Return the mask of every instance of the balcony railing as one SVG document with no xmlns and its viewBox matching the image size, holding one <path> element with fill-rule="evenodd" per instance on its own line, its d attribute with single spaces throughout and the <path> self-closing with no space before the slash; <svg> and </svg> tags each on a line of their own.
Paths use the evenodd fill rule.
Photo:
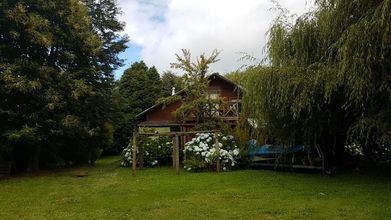
<svg viewBox="0 0 391 220">
<path fill-rule="evenodd" d="M 225 102 L 218 108 L 218 114 L 217 116 L 224 118 L 230 118 L 239 117 L 241 104 L 240 100 L 231 100 L 233 101 Z"/>
<path fill-rule="evenodd" d="M 208 106 L 210 110 L 208 114 L 210 114 L 215 117 L 218 117 L 224 120 L 233 121 L 231 120 L 237 121 L 239 118 L 241 107 L 241 100 L 230 100 L 232 101 L 228 101 L 218 104 L 212 104 Z M 192 121 L 196 119 L 196 115 L 190 114 L 186 117 L 185 121 Z M 206 114 L 205 117 L 209 117 Z"/>
</svg>

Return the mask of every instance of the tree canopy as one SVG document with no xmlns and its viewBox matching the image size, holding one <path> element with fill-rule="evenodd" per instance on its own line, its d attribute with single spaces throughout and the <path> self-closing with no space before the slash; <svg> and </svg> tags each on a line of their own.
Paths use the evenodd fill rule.
<svg viewBox="0 0 391 220">
<path fill-rule="evenodd" d="M 174 73 L 170 71 L 164 71 L 161 77 L 163 93 L 162 96 L 165 97 L 172 95 L 173 88 L 175 88 L 175 92 L 181 91 L 183 86 L 182 83 L 182 78 L 174 74 Z"/>
<path fill-rule="evenodd" d="M 68 0 L 64 1 L 56 0 L 47 1 L 35 0 L 5 0 L 0 3 L 0 118 L 2 122 L 0 126 L 0 154 L 3 159 L 12 161 L 18 170 L 28 169 L 37 169 L 41 166 L 60 166 L 80 162 L 94 162 L 101 150 L 111 145 L 112 141 L 113 127 L 111 120 L 111 115 L 113 111 L 111 103 L 111 91 L 114 79 L 111 71 L 121 63 L 116 54 L 125 49 L 126 39 L 117 40 L 118 32 L 122 30 L 122 26 L 109 26 L 107 20 L 119 24 L 115 17 L 117 11 L 104 10 L 98 13 L 91 9 L 92 5 L 97 3 L 89 1 L 85 4 L 78 0 Z M 106 0 L 106 4 L 115 5 L 113 0 Z"/>
<path fill-rule="evenodd" d="M 122 117 L 118 125 L 118 129 L 115 134 L 116 140 L 116 146 L 119 148 L 126 147 L 130 137 L 130 135 L 135 128 L 136 124 L 136 115 L 155 104 L 158 98 L 160 98 L 162 94 L 162 83 L 158 72 L 155 67 L 148 67 L 143 61 L 132 63 L 130 68 L 126 69 L 118 83 L 118 87 L 116 89 L 121 102 L 120 110 Z"/>
<path fill-rule="evenodd" d="M 212 99 L 209 97 L 207 88 L 209 84 L 208 76 L 209 70 L 209 66 L 214 63 L 219 61 L 217 58 L 220 52 L 215 49 L 209 57 L 203 54 L 196 58 L 196 62 L 192 62 L 190 50 L 182 49 L 182 55 L 176 54 L 177 62 L 175 63 L 171 63 L 171 68 L 179 69 L 184 72 L 183 79 L 183 84 L 185 95 L 171 98 L 167 101 L 175 101 L 180 100 L 182 104 L 175 112 L 176 118 L 181 121 L 185 120 L 188 116 L 194 116 L 198 130 L 216 129 L 219 124 L 219 118 L 215 116 L 216 108 L 221 101 L 220 99 Z"/>
<path fill-rule="evenodd" d="M 298 142 L 310 144 L 319 144 L 324 150 L 330 163 L 340 163 L 345 158 L 346 146 L 354 144 L 359 147 L 366 157 L 375 160 L 379 158 L 390 160 L 391 126 L 391 76 L 389 71 L 391 66 L 391 1 L 387 0 L 372 1 L 368 0 L 351 1 L 335 0 L 318 0 L 314 11 L 301 16 L 293 23 L 288 22 L 289 15 L 284 10 L 272 25 L 269 32 L 269 38 L 267 46 L 269 66 L 249 68 L 246 83 L 247 92 L 244 99 L 244 112 L 248 117 L 257 119 L 260 126 L 256 129 L 255 134 L 274 141 L 287 144 Z"/>
</svg>

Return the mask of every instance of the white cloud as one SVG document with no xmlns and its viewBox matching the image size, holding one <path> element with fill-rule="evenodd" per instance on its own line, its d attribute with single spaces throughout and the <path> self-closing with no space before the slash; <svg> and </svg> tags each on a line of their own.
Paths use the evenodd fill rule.
<svg viewBox="0 0 391 220">
<path fill-rule="evenodd" d="M 142 47 L 141 58 L 149 65 L 155 65 L 160 72 L 169 69 L 169 63 L 175 61 L 174 53 L 179 53 L 182 48 L 190 49 L 194 57 L 204 52 L 208 54 L 215 49 L 222 50 L 219 62 L 211 66 L 211 70 L 223 73 L 235 70 L 243 64 L 237 60 L 241 57 L 240 52 L 244 52 L 259 58 L 263 56 L 262 51 L 266 41 L 266 32 L 277 13 L 269 10 L 273 5 L 270 0 L 146 0 L 119 0 L 120 5 L 124 13 L 120 18 L 127 23 L 125 31 L 130 37 L 132 42 Z M 291 12 L 299 15 L 309 10 L 313 4 L 311 0 L 279 0 L 280 4 Z"/>
</svg>

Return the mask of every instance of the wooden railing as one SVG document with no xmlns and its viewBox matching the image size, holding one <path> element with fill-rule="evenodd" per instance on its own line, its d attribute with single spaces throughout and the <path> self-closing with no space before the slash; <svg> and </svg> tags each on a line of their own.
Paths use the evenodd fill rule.
<svg viewBox="0 0 391 220">
<path fill-rule="evenodd" d="M 229 101 L 226 101 L 222 103 L 218 104 L 213 104 L 209 106 L 210 111 L 209 114 L 211 114 L 216 117 L 222 118 L 224 120 L 238 120 L 239 118 L 241 107 L 241 100 L 233 100 Z M 185 121 L 192 121 L 196 119 L 196 115 L 190 114 L 186 117 Z"/>
<path fill-rule="evenodd" d="M 235 101 L 226 102 L 222 104 L 219 108 L 218 115 L 223 118 L 239 117 L 240 111 L 240 99 L 239 101 L 235 100 Z"/>
</svg>

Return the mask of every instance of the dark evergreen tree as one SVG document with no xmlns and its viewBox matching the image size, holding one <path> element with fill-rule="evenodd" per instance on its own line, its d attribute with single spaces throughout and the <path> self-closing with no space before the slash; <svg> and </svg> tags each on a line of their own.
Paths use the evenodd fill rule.
<svg viewBox="0 0 391 220">
<path fill-rule="evenodd" d="M 181 90 L 182 88 L 182 78 L 176 75 L 170 71 L 164 71 L 161 78 L 162 80 L 162 90 L 163 88 L 162 96 L 168 96 L 172 95 L 173 88 L 175 88 L 175 92 L 177 92 Z"/>
<path fill-rule="evenodd" d="M 155 104 L 157 100 L 162 94 L 162 83 L 158 72 L 155 67 L 149 67 L 142 61 L 132 64 L 130 68 L 126 69 L 118 83 L 118 88 L 117 88 L 121 101 L 122 99 L 121 109 L 123 119 L 118 126 L 115 137 L 116 139 L 116 147 L 121 148 L 126 147 L 136 124 L 136 115 Z"/>
<path fill-rule="evenodd" d="M 63 1 L 57 0 L 45 1 L 37 0 L 17 1 L 5 0 L 0 3 L 0 117 L 2 121 L 0 128 L 0 150 L 3 158 L 14 162 L 15 167 L 21 170 L 27 167 L 32 170 L 38 169 L 39 165 L 62 164 L 90 161 L 94 162 L 101 149 L 111 145 L 113 131 L 110 116 L 112 109 L 109 99 L 113 77 L 100 61 L 102 51 L 115 57 L 120 50 L 111 50 L 104 47 L 105 39 L 95 31 L 86 7 L 79 0 L 69 0 Z M 112 29 L 107 32 L 117 32 Z M 113 62 L 112 66 L 118 65 Z"/>
</svg>

